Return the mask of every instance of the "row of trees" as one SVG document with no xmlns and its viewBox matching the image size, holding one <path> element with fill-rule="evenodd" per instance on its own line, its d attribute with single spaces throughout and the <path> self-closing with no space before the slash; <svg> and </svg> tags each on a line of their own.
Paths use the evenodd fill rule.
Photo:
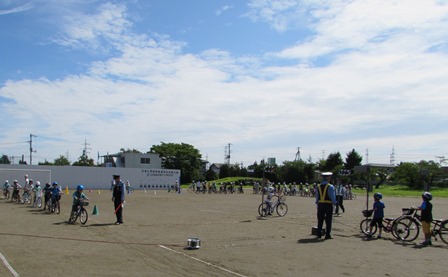
<svg viewBox="0 0 448 277">
<path fill-rule="evenodd" d="M 433 161 L 407 162 L 398 164 L 393 170 L 373 167 L 368 173 L 354 173 L 354 167 L 362 165 L 362 156 L 354 149 L 346 154 L 344 159 L 339 152 L 329 154 L 327 158 L 314 163 L 310 160 L 285 161 L 280 165 L 267 165 L 265 161 L 255 162 L 247 167 L 242 167 L 238 164 L 223 165 L 218 174 L 211 169 L 204 171 L 205 164 L 199 151 L 191 145 L 183 143 L 162 143 L 158 145 L 153 145 L 148 152 L 158 154 L 162 160 L 162 166 L 167 169 L 181 169 L 181 183 L 185 184 L 197 180 L 214 180 L 229 177 L 244 177 L 265 178 L 273 182 L 300 183 L 312 183 L 317 181 L 316 171 L 332 171 L 334 177 L 340 179 L 343 183 L 360 184 L 370 183 L 378 187 L 384 183 L 405 185 L 412 189 L 423 189 L 429 186 L 435 186 L 448 187 L 448 171 L 438 163 Z M 85 152 L 71 166 L 96 166 L 94 160 L 89 158 Z M 53 162 L 38 163 L 42 165 L 51 165 L 60 166 L 71 165 L 66 156 L 62 155 Z M 141 153 L 137 150 L 121 148 L 120 153 Z M 3 154 L 0 163 L 10 163 L 7 156 Z"/>
</svg>

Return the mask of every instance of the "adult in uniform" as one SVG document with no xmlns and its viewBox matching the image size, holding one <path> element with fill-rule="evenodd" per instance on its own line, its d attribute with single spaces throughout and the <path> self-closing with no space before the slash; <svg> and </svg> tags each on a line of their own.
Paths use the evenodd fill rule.
<svg viewBox="0 0 448 277">
<path fill-rule="evenodd" d="M 113 175 L 113 178 L 115 182 L 115 185 L 113 189 L 112 201 L 114 202 L 115 213 L 117 222 L 116 220 L 115 224 L 118 225 L 123 224 L 123 219 L 122 212 L 125 199 L 125 194 L 126 190 L 125 185 L 121 180 L 119 175 Z"/>
<path fill-rule="evenodd" d="M 317 237 L 321 239 L 322 233 L 323 222 L 325 221 L 326 228 L 325 229 L 325 239 L 331 239 L 332 217 L 333 209 L 333 205 L 337 205 L 334 186 L 330 182 L 332 174 L 331 172 L 322 172 L 322 182 L 316 189 L 316 194 L 317 214 L 318 224 Z"/>
</svg>

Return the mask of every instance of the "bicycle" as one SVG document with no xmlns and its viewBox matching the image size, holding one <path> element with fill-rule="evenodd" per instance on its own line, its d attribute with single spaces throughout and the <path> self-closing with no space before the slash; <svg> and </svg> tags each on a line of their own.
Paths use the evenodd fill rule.
<svg viewBox="0 0 448 277">
<path fill-rule="evenodd" d="M 36 207 L 40 208 L 42 207 L 42 193 L 41 191 L 37 191 L 36 193 L 35 200 L 33 204 L 34 207 L 38 206 Z"/>
<path fill-rule="evenodd" d="M 411 242 L 418 238 L 420 230 L 420 226 L 422 225 L 421 220 L 421 215 L 418 214 L 418 209 L 412 207 L 407 209 L 403 209 L 403 211 L 406 211 L 406 215 L 399 219 L 398 223 L 402 223 L 406 232 L 407 236 L 400 236 L 400 233 L 398 238 L 403 241 L 407 242 Z M 431 222 L 433 226 L 431 232 L 431 236 L 437 240 L 438 235 L 444 243 L 448 244 L 448 220 L 437 219 L 433 219 Z"/>
<path fill-rule="evenodd" d="M 88 214 L 85 208 L 83 208 L 89 205 L 89 202 L 85 200 L 83 200 L 79 202 L 79 204 L 76 210 L 71 212 L 71 214 L 68 222 L 71 223 L 75 223 L 78 218 L 79 217 L 81 224 L 85 225 L 88 219 Z"/>
<path fill-rule="evenodd" d="M 55 198 L 51 197 L 50 198 L 47 202 L 48 206 L 47 204 L 48 209 L 47 207 L 49 213 L 54 213 L 55 211 L 58 215 L 60 212 L 60 207 L 59 200 Z"/>
<path fill-rule="evenodd" d="M 127 193 L 128 194 L 132 194 L 134 192 L 134 188 L 132 186 L 128 186 L 126 187 Z"/>
<path fill-rule="evenodd" d="M 392 234 L 394 238 L 399 239 L 399 234 L 398 236 L 397 232 L 403 236 L 405 236 L 404 232 L 406 232 L 406 229 L 404 223 L 397 223 L 397 220 L 401 218 L 403 216 L 401 216 L 397 218 L 386 218 L 388 217 L 383 218 L 383 229 L 386 233 L 390 233 Z M 365 218 L 360 223 L 360 229 L 362 233 L 368 236 L 373 235 L 376 233 L 378 228 L 377 225 L 372 226 L 371 232 L 370 229 L 370 224 L 373 218 L 369 218 L 373 215 L 373 210 L 363 210 L 362 212 Z"/>
<path fill-rule="evenodd" d="M 285 194 L 282 196 L 274 195 L 272 199 L 277 198 L 275 201 L 271 201 L 272 204 L 270 206 L 268 203 L 264 202 L 260 204 L 258 208 L 258 212 L 261 217 L 264 217 L 270 215 L 271 215 L 275 210 L 278 215 L 278 216 L 282 217 L 286 215 L 288 211 L 288 207 L 286 203 L 285 204 L 286 198 Z"/>
<path fill-rule="evenodd" d="M 7 200 L 11 197 L 10 196 L 11 192 L 10 194 L 10 188 L 8 187 L 9 188 L 4 188 L 4 193 L 3 191 L 4 199 Z"/>
<path fill-rule="evenodd" d="M 14 202 L 21 203 L 20 195 L 20 191 L 15 189 L 13 189 L 13 192 L 11 196 L 11 203 Z"/>
<path fill-rule="evenodd" d="M 24 204 L 24 203 L 31 204 L 32 202 L 32 196 L 30 192 L 26 190 L 25 190 L 22 195 L 21 203 Z"/>
</svg>

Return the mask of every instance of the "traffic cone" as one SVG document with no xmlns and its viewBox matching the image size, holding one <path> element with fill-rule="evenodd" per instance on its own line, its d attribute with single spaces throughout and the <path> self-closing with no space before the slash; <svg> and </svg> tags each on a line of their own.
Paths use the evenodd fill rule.
<svg viewBox="0 0 448 277">
<path fill-rule="evenodd" d="M 156 190 L 154 190 L 154 195 L 156 195 Z"/>
<path fill-rule="evenodd" d="M 99 215 L 99 211 L 96 205 L 95 204 L 93 210 L 92 215 Z"/>
<path fill-rule="evenodd" d="M 98 194 L 101 194 L 101 192 L 102 191 L 98 190 Z"/>
<path fill-rule="evenodd" d="M 144 191 L 145 195 L 147 193 L 146 189 L 145 187 Z"/>
<path fill-rule="evenodd" d="M 93 192 L 91 191 L 93 190 L 89 189 L 89 193 Z"/>
<path fill-rule="evenodd" d="M 69 193 L 68 187 L 67 185 L 65 191 L 66 195 L 70 194 Z"/>
</svg>

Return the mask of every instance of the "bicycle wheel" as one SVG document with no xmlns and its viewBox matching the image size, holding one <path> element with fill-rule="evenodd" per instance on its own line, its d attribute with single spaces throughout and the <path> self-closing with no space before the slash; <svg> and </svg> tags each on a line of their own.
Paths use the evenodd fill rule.
<svg viewBox="0 0 448 277">
<path fill-rule="evenodd" d="M 37 207 L 40 208 L 42 207 L 42 200 L 39 196 L 36 201 Z"/>
<path fill-rule="evenodd" d="M 261 217 L 263 217 L 267 216 L 269 212 L 269 208 L 267 204 L 268 203 L 263 203 L 261 204 L 260 204 L 258 208 L 258 212 Z"/>
<path fill-rule="evenodd" d="M 52 205 L 51 199 L 50 201 L 49 199 L 46 203 L 46 208 L 48 213 L 51 213 Z"/>
<path fill-rule="evenodd" d="M 72 211 L 69 218 L 69 223 L 73 223 L 76 222 L 77 218 L 77 211 Z"/>
<path fill-rule="evenodd" d="M 129 194 L 132 194 L 134 192 L 134 188 L 130 187 L 129 190 Z"/>
<path fill-rule="evenodd" d="M 87 222 L 88 218 L 88 214 L 86 210 L 84 209 L 82 209 L 80 215 L 80 221 L 83 225 Z"/>
<path fill-rule="evenodd" d="M 395 226 L 395 231 L 398 239 L 408 242 L 414 241 L 418 236 L 420 231 L 419 226 L 419 225 L 415 219 L 408 217 L 404 217 L 396 221 Z M 400 229 L 400 228 L 404 228 L 405 229 Z"/>
<path fill-rule="evenodd" d="M 444 243 L 448 244 L 448 220 L 445 220 L 441 223 L 439 231 L 439 236 Z"/>
<path fill-rule="evenodd" d="M 286 203 L 279 203 L 276 208 L 276 211 L 279 216 L 282 217 L 286 215 L 288 211 L 288 205 L 287 207 Z"/>
<path fill-rule="evenodd" d="M 408 237 L 409 235 L 409 230 L 407 227 L 407 225 L 402 222 L 397 222 L 397 221 L 393 223 L 391 230 L 392 235 L 397 239 L 400 239 L 404 237 Z"/>
<path fill-rule="evenodd" d="M 370 234 L 370 224 L 372 220 L 371 218 L 367 218 L 363 220 L 362 220 L 360 224 L 360 229 L 362 233 L 366 235 L 375 234 L 377 230 L 377 226 L 376 225 L 372 226 L 372 230 Z"/>
</svg>

